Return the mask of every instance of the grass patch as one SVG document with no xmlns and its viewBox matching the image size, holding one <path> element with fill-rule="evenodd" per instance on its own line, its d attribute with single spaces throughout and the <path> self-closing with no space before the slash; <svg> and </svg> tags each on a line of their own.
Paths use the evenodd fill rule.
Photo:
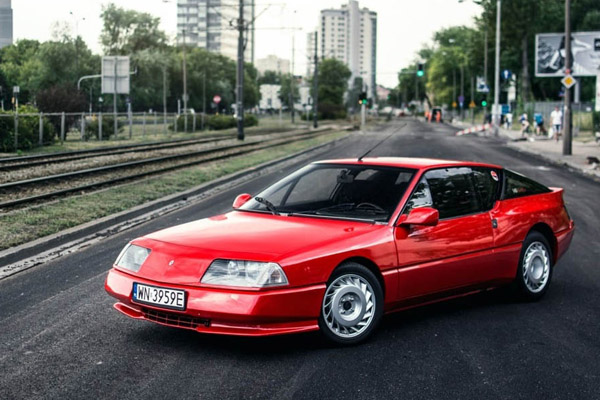
<svg viewBox="0 0 600 400">
<path fill-rule="evenodd" d="M 109 215 L 116 213 L 170 194 L 180 192 L 231 173 L 336 139 L 348 134 L 347 132 L 332 132 L 309 140 L 292 143 L 279 147 L 267 149 L 226 160 L 188 168 L 140 181 L 93 193 L 66 198 L 53 203 L 33 208 L 14 211 L 0 216 L 0 250 L 15 246 Z"/>
</svg>

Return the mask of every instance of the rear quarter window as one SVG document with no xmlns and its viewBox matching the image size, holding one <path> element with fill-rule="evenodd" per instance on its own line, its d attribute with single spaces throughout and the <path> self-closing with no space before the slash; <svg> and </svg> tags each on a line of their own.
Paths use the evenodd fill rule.
<svg viewBox="0 0 600 400">
<path fill-rule="evenodd" d="M 505 185 L 503 193 L 503 199 L 509 199 L 551 192 L 549 188 L 524 176 L 509 170 L 504 170 L 505 181 Z"/>
</svg>

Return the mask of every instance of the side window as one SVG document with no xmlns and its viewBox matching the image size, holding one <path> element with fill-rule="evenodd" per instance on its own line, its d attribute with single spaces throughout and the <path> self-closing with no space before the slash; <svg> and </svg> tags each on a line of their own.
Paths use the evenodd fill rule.
<svg viewBox="0 0 600 400">
<path fill-rule="evenodd" d="M 477 194 L 473 185 L 472 172 L 470 168 L 463 167 L 457 168 L 448 168 L 428 171 L 425 176 L 429 184 L 434 207 L 439 211 L 440 218 L 450 218 L 475 213 L 480 211 L 480 207 Z"/>
<path fill-rule="evenodd" d="M 481 211 L 487 211 L 493 208 L 494 203 L 497 199 L 500 185 L 500 173 L 499 171 L 487 168 L 472 168 L 474 184 L 481 202 Z"/>
<path fill-rule="evenodd" d="M 551 192 L 547 187 L 532 180 L 524 176 L 508 170 L 504 170 L 505 180 L 505 187 L 503 195 L 503 199 L 509 199 L 531 195 Z"/>
<path fill-rule="evenodd" d="M 424 176 L 419 182 L 416 187 L 416 188 L 411 197 L 408 201 L 403 213 L 408 214 L 412 209 L 422 207 L 433 207 L 433 202 L 429 186 L 427 181 Z"/>
</svg>

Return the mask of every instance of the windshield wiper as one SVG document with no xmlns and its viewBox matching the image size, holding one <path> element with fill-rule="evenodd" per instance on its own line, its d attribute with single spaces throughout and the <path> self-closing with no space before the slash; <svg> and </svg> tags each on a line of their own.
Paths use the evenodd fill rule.
<svg viewBox="0 0 600 400">
<path fill-rule="evenodd" d="M 280 215 L 275 206 L 269 201 L 261 197 L 257 197 L 259 196 L 255 197 L 254 196 L 254 200 L 262 204 L 274 215 Z"/>
</svg>

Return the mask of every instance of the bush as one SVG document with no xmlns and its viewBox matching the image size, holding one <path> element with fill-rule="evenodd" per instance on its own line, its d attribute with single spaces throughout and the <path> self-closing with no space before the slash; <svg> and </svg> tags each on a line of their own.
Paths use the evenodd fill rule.
<svg viewBox="0 0 600 400">
<path fill-rule="evenodd" d="M 594 112 L 592 113 L 593 125 L 593 131 L 596 132 L 600 132 L 600 112 Z"/>
<path fill-rule="evenodd" d="M 14 143 L 14 114 L 11 110 L 4 112 L 0 112 L 0 150 L 4 152 L 10 152 L 18 150 L 26 150 L 37 146 L 39 142 L 39 116 L 19 116 L 18 123 L 18 146 L 15 150 Z M 43 143 L 53 143 L 55 136 L 55 129 L 45 116 L 43 119 Z M 38 109 L 32 106 L 25 105 L 19 107 L 19 114 L 34 114 L 38 113 Z"/>
<path fill-rule="evenodd" d="M 93 119 L 86 119 L 85 134 L 84 139 L 87 140 L 94 138 L 99 140 L 99 120 L 96 115 Z M 114 135 L 114 118 L 110 116 L 103 115 L 102 120 L 102 140 L 109 140 L 110 137 Z M 118 132 L 119 133 L 123 132 L 124 128 L 123 129 L 124 124 L 117 120 Z"/>
<path fill-rule="evenodd" d="M 319 113 L 319 119 L 344 119 L 348 116 L 345 109 L 344 106 L 330 103 L 323 103 L 318 105 Z"/>
<path fill-rule="evenodd" d="M 214 130 L 220 130 L 229 129 L 237 127 L 237 122 L 236 118 L 230 115 L 218 114 L 213 115 L 208 115 L 205 120 L 205 125 L 207 129 Z M 258 118 L 252 114 L 245 114 L 244 119 L 244 127 L 257 126 L 258 124 Z M 177 117 L 177 132 L 183 132 L 184 130 L 185 119 L 183 115 Z M 191 132 L 193 127 L 193 116 L 188 115 L 188 132 Z M 201 114 L 197 114 L 196 127 L 199 131 L 201 124 L 200 120 L 201 118 Z M 174 124 L 172 123 L 169 127 L 170 130 L 174 131 Z"/>
</svg>

